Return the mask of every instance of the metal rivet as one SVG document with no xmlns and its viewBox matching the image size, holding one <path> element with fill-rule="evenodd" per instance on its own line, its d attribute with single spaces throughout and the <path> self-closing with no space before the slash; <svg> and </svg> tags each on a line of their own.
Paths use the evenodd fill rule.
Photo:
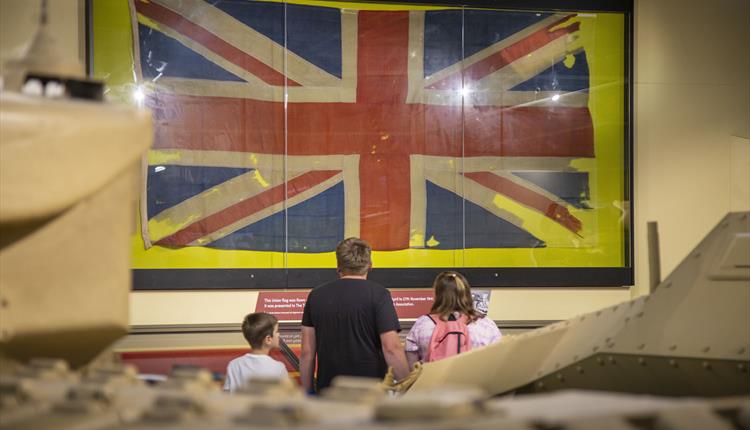
<svg viewBox="0 0 750 430">
<path fill-rule="evenodd" d="M 645 366 L 646 364 L 645 359 L 641 357 L 640 356 L 637 360 L 638 364 Z"/>
<path fill-rule="evenodd" d="M 250 274 L 250 278 L 254 278 L 254 274 Z"/>
<path fill-rule="evenodd" d="M 707 370 L 710 370 L 712 367 L 710 362 L 705 361 L 703 362 L 702 363 L 702 367 Z"/>
<path fill-rule="evenodd" d="M 616 363 L 616 361 L 614 357 L 613 356 L 609 356 L 608 359 L 609 363 L 614 364 Z"/>
<path fill-rule="evenodd" d="M 678 367 L 677 363 L 674 359 L 670 359 L 669 361 L 669 365 L 673 367 Z"/>
<path fill-rule="evenodd" d="M 583 372 L 584 374 L 584 371 L 582 366 L 577 366 L 576 369 L 577 372 L 582 374 Z"/>
<path fill-rule="evenodd" d="M 743 373 L 747 372 L 747 370 L 746 366 L 742 363 L 741 363 L 737 365 L 738 370 Z"/>
<path fill-rule="evenodd" d="M 561 373 L 558 373 L 556 376 L 558 380 L 563 381 L 564 381 L 565 378 L 564 377 Z"/>
<path fill-rule="evenodd" d="M 604 364 L 604 360 L 600 357 L 596 357 L 598 358 L 596 360 L 598 364 L 602 365 Z"/>
<path fill-rule="evenodd" d="M 499 277 L 499 274 L 498 273 L 494 273 L 494 277 Z"/>
<path fill-rule="evenodd" d="M 537 383 L 537 387 L 541 389 L 544 388 L 544 383 L 540 381 L 540 382 Z"/>
</svg>

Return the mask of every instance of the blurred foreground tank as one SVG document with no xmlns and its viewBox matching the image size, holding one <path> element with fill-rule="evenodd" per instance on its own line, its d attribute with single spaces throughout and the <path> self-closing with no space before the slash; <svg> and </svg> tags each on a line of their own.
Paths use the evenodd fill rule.
<svg viewBox="0 0 750 430">
<path fill-rule="evenodd" d="M 0 95 L 0 307 L 0 352 L 7 357 L 23 360 L 33 357 L 65 358 L 73 366 L 84 364 L 110 343 L 128 332 L 128 296 L 130 289 L 130 259 L 128 243 L 135 224 L 138 169 L 141 155 L 149 146 L 151 139 L 150 116 L 147 112 L 86 101 L 51 100 L 6 92 Z"/>
<path fill-rule="evenodd" d="M 424 366 L 422 373 L 406 396 L 445 385 L 466 385 L 482 388 L 492 395 L 533 393 L 573 388 L 673 396 L 725 396 L 750 394 L 750 228 L 750 213 L 728 214 L 658 287 L 652 294 L 516 336 L 508 337 L 496 344 Z"/>
<path fill-rule="evenodd" d="M 130 289 L 130 268 L 129 241 L 135 225 L 140 159 L 150 145 L 152 137 L 151 116 L 148 111 L 101 103 L 102 85 L 76 74 L 83 69 L 59 57 L 54 35 L 48 33 L 44 6 L 40 28 L 25 57 L 7 64 L 4 91 L 0 93 L 0 360 L 25 361 L 32 357 L 52 357 L 65 360 L 74 367 L 85 364 L 128 330 L 128 296 Z"/>
</svg>

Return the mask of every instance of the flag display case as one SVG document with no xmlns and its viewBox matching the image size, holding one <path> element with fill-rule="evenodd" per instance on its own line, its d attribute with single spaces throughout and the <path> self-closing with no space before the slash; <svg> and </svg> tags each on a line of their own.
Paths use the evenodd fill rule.
<svg viewBox="0 0 750 430">
<path fill-rule="evenodd" d="M 631 30 L 632 6 L 629 2 L 504 2 L 457 4 L 241 1 L 88 1 L 90 70 L 108 83 L 110 97 L 143 104 L 154 113 L 155 142 L 144 164 L 139 233 L 133 237 L 134 289 L 305 288 L 335 277 L 334 245 L 346 237 L 360 236 L 374 247 L 372 278 L 394 287 L 429 286 L 436 273 L 447 268 L 462 270 L 476 286 L 615 286 L 632 284 Z"/>
</svg>

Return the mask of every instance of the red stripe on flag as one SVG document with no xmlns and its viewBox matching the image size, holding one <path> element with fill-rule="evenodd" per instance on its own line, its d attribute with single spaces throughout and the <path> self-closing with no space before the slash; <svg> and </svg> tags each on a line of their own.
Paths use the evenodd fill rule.
<svg viewBox="0 0 750 430">
<path fill-rule="evenodd" d="M 504 108 L 489 106 L 465 106 L 463 116 L 460 107 L 411 104 L 323 103 L 290 103 L 288 114 L 288 155 L 366 154 L 371 152 L 457 156 L 461 155 L 461 120 L 465 121 L 464 156 L 527 156 L 594 157 L 592 118 L 588 108 L 557 107 L 553 106 Z M 284 154 L 284 110 L 283 103 L 231 98 L 183 96 L 158 93 L 146 102 L 153 112 L 156 126 L 154 148 L 251 152 L 274 154 Z"/>
<path fill-rule="evenodd" d="M 556 157 L 594 157 L 593 123 L 588 107 L 576 108 L 556 106 L 542 107 L 524 107 L 502 108 L 483 106 L 466 106 L 465 111 L 465 123 L 464 134 L 465 156 L 523 156 Z"/>
<path fill-rule="evenodd" d="M 167 25 L 174 30 L 200 44 L 232 63 L 249 72 L 268 84 L 280 86 L 286 84 L 284 75 L 242 51 L 200 26 L 186 19 L 177 13 L 152 1 L 135 1 L 136 10 L 145 16 L 156 21 Z M 301 86 L 296 82 L 287 78 L 286 83 L 290 86 Z"/>
<path fill-rule="evenodd" d="M 546 197 L 507 179 L 488 172 L 470 172 L 463 175 L 481 185 L 515 200 L 522 204 L 537 210 L 549 218 L 575 233 L 581 232 L 582 222 L 572 215 L 566 208 Z"/>
<path fill-rule="evenodd" d="M 285 188 L 282 184 L 249 198 L 196 222 L 177 232 L 158 241 L 155 245 L 168 246 L 185 246 L 196 240 L 219 230 L 237 221 L 283 201 L 285 197 Z M 291 179 L 287 182 L 286 195 L 287 200 L 311 188 L 341 172 L 337 170 L 318 170 L 311 171 Z"/>
<path fill-rule="evenodd" d="M 367 241 L 375 250 L 395 250 L 408 248 L 409 238 L 411 193 L 409 176 L 410 168 L 410 160 L 408 155 L 398 154 L 365 154 L 360 157 L 360 237 Z"/>
<path fill-rule="evenodd" d="M 408 90 L 408 74 L 409 14 L 405 12 L 359 12 L 358 17 L 358 43 L 357 56 L 358 60 L 357 87 L 357 101 L 375 105 L 380 104 L 399 105 L 405 102 Z"/>
<path fill-rule="evenodd" d="M 174 95 L 160 92 L 147 97 L 146 105 L 152 111 L 154 119 L 155 138 L 153 148 L 158 149 L 179 149 L 267 153 L 268 154 L 284 154 L 284 103 L 230 98 Z"/>
<path fill-rule="evenodd" d="M 550 29 L 570 19 L 572 14 L 533 33 L 527 37 L 469 66 L 434 83 L 426 88 L 433 89 L 442 89 L 457 88 L 461 86 L 462 80 L 468 82 L 476 81 L 537 50 L 557 39 L 578 30 L 581 23 L 575 23 L 569 26 L 552 31 Z"/>
<path fill-rule="evenodd" d="M 408 64 L 409 12 L 360 12 L 358 16 L 358 62 L 357 99 L 361 114 L 343 119 L 359 118 L 363 120 L 358 126 L 360 135 L 356 144 L 339 139 L 342 149 L 353 146 L 360 152 L 360 236 L 376 250 L 393 250 L 409 248 L 410 207 L 409 154 L 412 140 L 409 134 L 409 115 L 402 115 L 411 111 L 404 104 L 408 88 Z M 328 107 L 329 115 L 336 116 Z"/>
</svg>

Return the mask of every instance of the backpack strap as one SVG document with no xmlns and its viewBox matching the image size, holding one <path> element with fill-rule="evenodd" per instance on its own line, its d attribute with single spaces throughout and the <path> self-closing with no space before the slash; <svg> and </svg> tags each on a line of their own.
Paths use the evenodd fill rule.
<svg viewBox="0 0 750 430">
<path fill-rule="evenodd" d="M 465 325 L 466 323 L 467 325 L 468 321 L 465 315 L 460 315 L 458 320 L 452 312 L 449 316 L 447 321 L 463 321 Z M 437 325 L 437 321 L 433 318 L 431 314 L 424 314 L 436 325 Z"/>
</svg>

